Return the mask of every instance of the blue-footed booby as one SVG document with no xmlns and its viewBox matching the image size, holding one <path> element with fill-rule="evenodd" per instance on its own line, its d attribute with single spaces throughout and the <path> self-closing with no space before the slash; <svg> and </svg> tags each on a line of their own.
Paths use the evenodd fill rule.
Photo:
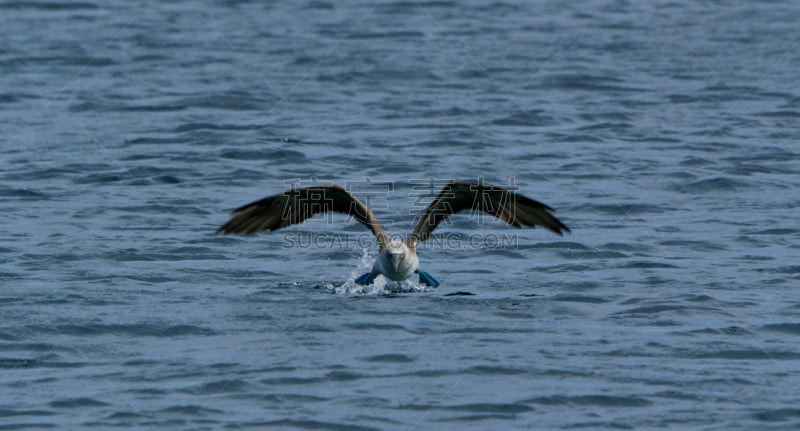
<svg viewBox="0 0 800 431">
<path fill-rule="evenodd" d="M 419 282 L 436 288 L 440 284 L 432 275 L 420 270 L 416 247 L 419 242 L 426 241 L 437 226 L 450 216 L 463 210 L 482 211 L 490 214 L 517 228 L 524 226 L 541 226 L 559 235 L 571 230 L 549 212 L 553 209 L 542 203 L 507 189 L 480 183 L 450 182 L 440 192 L 421 215 L 413 231 L 404 241 L 392 239 L 385 233 L 372 212 L 360 201 L 343 187 L 338 185 L 315 186 L 304 188 L 297 188 L 250 203 L 234 210 L 231 219 L 218 229 L 217 233 L 227 234 L 238 233 L 253 234 L 263 230 L 272 231 L 303 222 L 314 215 L 335 212 L 348 214 L 370 229 L 375 236 L 380 247 L 379 253 L 370 272 L 363 274 L 354 281 L 359 285 L 371 285 L 379 274 L 394 282 L 406 280 L 416 273 L 419 277 Z"/>
</svg>

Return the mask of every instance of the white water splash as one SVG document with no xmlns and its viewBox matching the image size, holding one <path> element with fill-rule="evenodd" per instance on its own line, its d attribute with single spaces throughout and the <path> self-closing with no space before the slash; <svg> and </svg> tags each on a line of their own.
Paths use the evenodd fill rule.
<svg viewBox="0 0 800 431">
<path fill-rule="evenodd" d="M 330 284 L 324 285 L 327 289 L 337 294 L 344 295 L 381 295 L 408 292 L 417 292 L 429 290 L 428 286 L 419 283 L 412 278 L 401 282 L 396 282 L 388 280 L 383 276 L 379 275 L 372 284 L 364 286 L 355 283 L 355 279 L 362 274 L 371 271 L 374 261 L 377 256 L 377 252 L 368 248 L 364 248 L 359 264 L 351 273 L 347 280 L 341 285 Z"/>
</svg>

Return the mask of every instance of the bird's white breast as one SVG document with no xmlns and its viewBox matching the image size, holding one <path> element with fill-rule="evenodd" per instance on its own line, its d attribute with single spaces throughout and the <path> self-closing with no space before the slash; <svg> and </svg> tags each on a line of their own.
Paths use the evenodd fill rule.
<svg viewBox="0 0 800 431">
<path fill-rule="evenodd" d="M 405 253 L 405 257 L 399 264 L 396 271 L 388 253 L 381 253 L 376 261 L 374 270 L 381 273 L 387 278 L 394 281 L 400 281 L 405 280 L 412 276 L 419 267 L 419 260 L 416 254 L 409 250 Z"/>
</svg>

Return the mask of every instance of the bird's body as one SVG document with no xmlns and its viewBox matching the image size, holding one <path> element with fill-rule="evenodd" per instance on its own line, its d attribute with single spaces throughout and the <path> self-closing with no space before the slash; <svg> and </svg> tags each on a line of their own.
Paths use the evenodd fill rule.
<svg viewBox="0 0 800 431">
<path fill-rule="evenodd" d="M 382 274 L 387 278 L 394 281 L 402 281 L 407 279 L 419 269 L 419 260 L 415 250 L 410 248 L 402 242 L 398 241 L 391 241 L 377 257 L 372 269 L 372 273 L 378 273 Z"/>
<path fill-rule="evenodd" d="M 314 215 L 333 211 L 348 214 L 369 228 L 375 236 L 380 246 L 379 253 L 370 272 L 364 274 L 355 280 L 357 284 L 366 285 L 372 283 L 379 274 L 393 281 L 403 281 L 418 273 L 420 283 L 435 287 L 439 285 L 438 281 L 428 273 L 420 270 L 420 263 L 416 251 L 417 244 L 428 239 L 438 224 L 453 214 L 466 209 L 487 212 L 515 227 L 540 225 L 560 235 L 569 229 L 549 212 L 551 208 L 539 202 L 502 188 L 476 183 L 452 182 L 445 186 L 422 214 L 413 232 L 403 241 L 388 238 L 370 210 L 361 202 L 341 186 L 335 185 L 295 189 L 254 202 L 236 209 L 230 220 L 217 230 L 218 234 L 241 233 L 252 234 L 262 230 L 275 230 L 304 221 Z"/>
</svg>

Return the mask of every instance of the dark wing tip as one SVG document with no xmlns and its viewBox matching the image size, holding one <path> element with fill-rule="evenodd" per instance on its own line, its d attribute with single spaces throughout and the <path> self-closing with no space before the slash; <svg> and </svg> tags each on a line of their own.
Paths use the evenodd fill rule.
<svg viewBox="0 0 800 431">
<path fill-rule="evenodd" d="M 258 200 L 244 205 L 233 210 L 229 220 L 215 231 L 216 234 L 241 234 L 252 235 L 256 233 L 260 230 L 274 230 L 275 226 L 268 225 L 258 228 L 260 219 L 265 215 L 260 212 L 269 210 L 282 195 L 280 194 Z"/>
<path fill-rule="evenodd" d="M 555 233 L 559 235 L 559 236 L 563 236 L 564 232 L 571 233 L 571 229 L 559 221 L 558 222 L 559 224 L 557 229 L 553 231 Z"/>
<path fill-rule="evenodd" d="M 508 223 L 514 226 L 520 227 L 524 225 L 533 227 L 540 226 L 560 236 L 565 232 L 571 233 L 570 229 L 554 215 L 555 209 L 539 201 L 515 192 L 497 187 L 493 187 L 491 190 L 502 193 L 508 193 L 512 196 L 513 202 L 514 214 Z"/>
</svg>

